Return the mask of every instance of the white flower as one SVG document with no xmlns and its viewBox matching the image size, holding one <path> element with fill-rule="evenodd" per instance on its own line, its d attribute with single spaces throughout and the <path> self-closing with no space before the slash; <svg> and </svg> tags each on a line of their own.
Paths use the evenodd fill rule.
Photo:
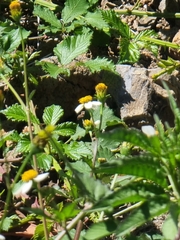
<svg viewBox="0 0 180 240">
<path fill-rule="evenodd" d="M 141 128 L 142 132 L 148 136 L 149 137 L 156 135 L 156 131 L 153 126 L 149 125 L 145 125 L 147 126 L 142 126 Z"/>
<path fill-rule="evenodd" d="M 33 181 L 38 182 L 40 182 L 44 180 L 48 177 L 49 173 L 43 173 L 38 175 L 38 173 L 34 170 L 32 169 L 27 171 L 22 174 L 22 180 L 18 183 L 15 186 L 13 190 L 13 195 L 17 197 L 21 195 L 26 194 L 29 192 L 32 187 L 33 183 Z"/>
<path fill-rule="evenodd" d="M 84 108 L 88 110 L 93 109 L 94 110 L 98 108 L 102 103 L 98 101 L 89 101 L 89 102 L 82 104 L 83 103 L 79 104 L 75 109 L 75 111 L 78 115 Z"/>
<path fill-rule="evenodd" d="M 5 237 L 4 236 L 0 234 L 0 240 L 5 240 Z"/>
</svg>

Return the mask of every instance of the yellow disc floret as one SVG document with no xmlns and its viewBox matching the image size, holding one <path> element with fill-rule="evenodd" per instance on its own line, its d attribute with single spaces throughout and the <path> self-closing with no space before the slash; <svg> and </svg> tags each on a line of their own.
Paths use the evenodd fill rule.
<svg viewBox="0 0 180 240">
<path fill-rule="evenodd" d="M 10 11 L 11 15 L 11 16 L 15 21 L 19 21 L 22 13 L 22 11 L 21 7 L 20 2 L 15 0 L 16 1 L 12 1 L 9 6 Z"/>
<path fill-rule="evenodd" d="M 88 95 L 79 99 L 79 103 L 82 104 L 92 101 L 92 96 L 90 95 Z"/>
<path fill-rule="evenodd" d="M 21 177 L 23 182 L 27 182 L 35 178 L 38 174 L 38 172 L 33 169 L 31 169 L 29 170 L 24 172 Z"/>
</svg>

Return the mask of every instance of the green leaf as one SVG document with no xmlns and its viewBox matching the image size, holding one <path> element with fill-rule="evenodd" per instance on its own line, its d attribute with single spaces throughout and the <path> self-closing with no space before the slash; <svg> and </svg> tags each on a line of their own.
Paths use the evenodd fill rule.
<svg viewBox="0 0 180 240">
<path fill-rule="evenodd" d="M 164 235 L 165 239 L 172 240 L 176 239 L 176 237 L 178 233 L 178 226 L 176 222 L 175 224 L 175 221 L 170 217 L 168 217 L 163 224 L 162 229 L 163 237 Z"/>
<path fill-rule="evenodd" d="M 121 237 L 125 236 L 135 229 L 154 217 L 158 216 L 163 213 L 165 213 L 168 209 L 168 205 L 169 201 L 167 197 L 161 196 L 163 197 L 157 196 L 159 197 L 150 198 L 148 202 L 144 202 L 141 206 L 133 211 L 127 216 L 119 223 L 114 219 L 110 219 L 106 221 L 100 222 L 96 224 L 91 225 L 91 228 L 88 229 L 86 235 L 85 234 L 85 239 L 89 240 L 100 239 L 103 237 L 108 236 L 113 233 L 115 233 L 117 237 Z"/>
<path fill-rule="evenodd" d="M 82 62 L 78 63 L 78 65 L 82 65 L 89 69 L 92 73 L 99 72 L 103 70 L 112 71 L 110 72 L 115 72 L 115 66 L 112 62 L 105 58 L 101 58 L 97 57 L 96 59 L 93 59 L 86 62 Z"/>
<path fill-rule="evenodd" d="M 88 12 L 85 17 L 85 20 L 87 23 L 88 24 L 95 28 L 99 29 L 103 29 L 108 27 L 108 25 L 103 18 L 102 15 L 101 11 L 97 10 L 98 11 L 91 13 L 93 12 Z"/>
<path fill-rule="evenodd" d="M 119 224 L 117 220 L 113 219 L 108 219 L 108 220 L 94 224 L 89 229 L 85 235 L 84 238 L 88 240 L 98 240 L 103 238 L 104 239 L 103 237 L 108 236 L 112 233 L 115 232 Z"/>
<path fill-rule="evenodd" d="M 65 136 L 70 136 L 74 134 L 75 134 L 76 130 L 76 126 L 77 126 L 75 123 L 71 122 L 66 122 L 64 123 L 58 124 L 55 129 L 54 133 L 57 133 L 58 135 Z"/>
<path fill-rule="evenodd" d="M 6 141 L 10 139 L 11 139 L 11 135 L 15 132 L 14 131 L 10 131 L 6 133 L 1 134 L 3 133 L 0 132 L 0 149 Z"/>
<path fill-rule="evenodd" d="M 83 158 L 83 157 L 87 157 L 85 158 L 92 156 L 92 151 L 88 148 L 84 142 L 73 142 L 73 141 L 69 144 L 64 144 L 63 147 L 66 155 L 72 159 L 75 160 L 79 160 Z"/>
<path fill-rule="evenodd" d="M 109 162 L 110 161 L 112 160 L 110 159 L 114 159 L 114 155 L 110 149 L 109 148 L 100 146 L 98 149 L 97 155 L 97 159 L 100 158 L 104 159 L 104 160 Z"/>
<path fill-rule="evenodd" d="M 142 204 L 140 208 L 136 209 L 124 219 L 121 222 L 121 224 L 119 224 L 116 234 L 118 234 L 118 237 L 127 235 L 128 234 L 133 230 L 138 227 L 140 226 L 149 220 L 150 220 L 154 217 L 156 217 L 168 211 L 169 204 L 169 200 L 168 197 L 160 196 L 156 196 L 158 197 L 151 198 L 146 202 Z"/>
<path fill-rule="evenodd" d="M 112 109 L 111 109 L 107 106 L 105 107 L 104 107 L 103 111 L 103 115 L 101 129 L 105 129 L 108 125 L 109 127 L 109 123 L 110 119 L 112 121 L 116 121 L 120 122 L 120 119 L 114 115 L 114 113 Z M 98 108 L 94 110 L 93 113 L 93 117 L 94 121 L 99 120 L 100 118 L 100 108 Z"/>
<path fill-rule="evenodd" d="M 65 6 L 63 10 L 62 11 L 62 17 L 63 21 L 65 24 L 71 22 L 73 19 L 82 15 L 86 12 L 89 6 L 86 0 L 68 0 L 65 2 Z"/>
<path fill-rule="evenodd" d="M 1 42 L 0 40 L 4 52 L 9 53 L 15 50 L 21 43 L 21 32 L 19 31 L 23 31 L 22 32 L 23 39 L 25 39 L 30 35 L 30 31 L 27 31 L 23 28 L 17 28 L 17 26 L 11 22 L 9 21 L 6 22 L 0 25 L 0 34 Z"/>
<path fill-rule="evenodd" d="M 48 124 L 55 125 L 63 115 L 64 114 L 64 110 L 60 107 L 62 106 L 56 105 L 53 105 L 46 107 L 44 110 L 43 116 L 42 117 L 45 124 L 48 125 Z"/>
<path fill-rule="evenodd" d="M 52 165 L 53 159 L 54 158 L 50 155 L 45 153 L 40 153 L 36 155 L 37 157 L 37 164 L 39 168 L 44 170 L 45 171 L 49 171 Z"/>
<path fill-rule="evenodd" d="M 39 240 L 44 238 L 44 224 L 40 224 L 38 225 L 37 225 L 32 239 L 35 240 Z M 46 227 L 48 232 L 50 232 L 51 228 L 52 228 L 53 224 L 52 222 L 48 222 Z"/>
<path fill-rule="evenodd" d="M 76 36 L 70 36 L 65 39 L 54 48 L 54 52 L 57 56 L 59 60 L 62 65 L 66 65 L 71 62 L 74 58 L 87 51 L 90 44 L 90 41 L 92 37 L 92 33 L 91 33 L 86 30 L 85 30 L 83 34 Z"/>
<path fill-rule="evenodd" d="M 77 172 L 74 170 L 73 169 L 74 176 L 73 180 L 79 188 L 80 193 L 82 197 L 86 196 L 91 202 L 96 202 L 104 198 L 112 193 L 112 192 L 107 186 L 107 185 L 100 183 L 102 182 L 93 178 L 91 173 L 85 173 L 85 174 Z"/>
<path fill-rule="evenodd" d="M 43 61 L 37 62 L 36 60 L 36 65 L 40 65 L 45 72 L 49 73 L 50 76 L 56 79 L 58 78 L 56 77 L 60 74 L 62 74 L 68 76 L 70 75 L 70 73 L 69 69 L 62 67 L 59 66 L 55 64 L 50 62 Z"/>
<path fill-rule="evenodd" d="M 113 162 L 101 164 L 95 171 L 97 173 L 104 173 L 109 175 L 118 173 L 120 174 L 124 174 L 136 176 L 141 177 L 145 179 L 150 180 L 158 184 L 164 188 L 168 186 L 166 178 L 166 174 L 158 161 L 154 161 L 154 158 L 150 155 L 146 155 L 144 154 L 139 156 L 125 157 L 123 160 L 119 159 Z"/>
<path fill-rule="evenodd" d="M 23 136 L 22 139 L 19 140 L 17 144 L 16 149 L 17 152 L 26 153 L 30 151 L 32 144 L 31 146 L 31 142 L 29 136 Z"/>
<path fill-rule="evenodd" d="M 11 106 L 4 110 L 1 110 L 0 112 L 2 112 L 7 118 L 8 119 L 9 119 L 13 121 L 23 121 L 27 122 L 27 115 L 26 111 L 22 108 L 22 106 L 16 103 L 16 104 L 11 105 Z M 36 117 L 36 116 L 31 113 L 30 114 L 31 122 L 34 123 L 39 124 L 39 120 Z"/>
<path fill-rule="evenodd" d="M 88 164 L 85 162 L 81 160 L 73 163 L 70 163 L 70 164 L 73 168 L 74 169 L 79 172 L 82 173 L 86 173 L 84 174 L 89 173 L 92 171 Z"/>
<path fill-rule="evenodd" d="M 140 56 L 140 50 L 137 44 L 137 43 L 132 42 L 126 38 L 122 38 L 120 42 L 120 63 L 124 63 L 126 62 L 130 63 L 134 63 L 138 61 Z"/>
<path fill-rule="evenodd" d="M 71 203 L 65 205 L 61 211 L 57 210 L 59 211 L 56 210 L 52 212 L 55 213 L 56 217 L 59 221 L 66 221 L 67 219 L 75 217 L 79 212 L 80 210 L 77 209 L 77 204 L 75 201 Z"/>
<path fill-rule="evenodd" d="M 107 11 L 102 11 L 102 14 L 104 19 L 109 25 L 111 30 L 113 29 L 117 31 L 119 32 L 117 33 L 119 33 L 121 37 L 129 39 L 131 38 L 132 34 L 128 25 L 127 24 L 122 22 L 119 16 L 116 15 L 115 11 L 109 10 L 105 10 Z"/>
<path fill-rule="evenodd" d="M 74 140 L 74 141 L 78 139 L 80 139 L 86 135 L 86 131 L 83 127 L 82 129 L 79 125 L 77 125 L 75 134 L 70 137 Z"/>
<path fill-rule="evenodd" d="M 140 131 L 136 129 L 128 129 L 121 127 L 119 127 L 114 130 L 110 131 L 108 131 L 99 135 L 100 138 L 104 141 L 104 140 L 108 142 L 112 141 L 117 142 L 119 141 L 119 143 L 124 142 L 124 141 L 129 142 L 136 146 L 138 146 L 145 150 L 150 152 L 155 155 L 159 156 L 160 152 L 161 152 L 160 145 L 160 141 L 158 137 L 159 136 L 155 136 L 149 137 L 144 134 Z"/>
<path fill-rule="evenodd" d="M 147 182 L 140 181 L 136 182 L 131 182 L 117 190 L 108 196 L 103 198 L 93 206 L 92 210 L 96 211 L 109 210 L 109 206 L 113 207 L 114 208 L 118 207 L 124 204 L 133 203 L 147 200 L 151 197 L 154 197 L 160 195 L 165 195 L 165 192 L 163 188 L 153 183 Z"/>
<path fill-rule="evenodd" d="M 11 225 L 13 221 L 14 220 L 9 217 L 6 217 L 3 222 L 2 226 L 2 230 L 7 231 L 8 231 L 11 226 Z"/>
<path fill-rule="evenodd" d="M 34 9 L 33 14 L 39 17 L 49 24 L 50 24 L 51 28 L 51 30 L 53 33 L 57 33 L 56 32 L 61 30 L 62 26 L 60 21 L 54 13 L 53 11 L 48 8 L 40 6 L 41 5 L 34 5 Z"/>
</svg>

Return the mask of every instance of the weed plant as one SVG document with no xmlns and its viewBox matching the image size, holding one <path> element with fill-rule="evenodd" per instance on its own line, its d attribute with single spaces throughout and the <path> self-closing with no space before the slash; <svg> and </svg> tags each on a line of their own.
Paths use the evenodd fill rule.
<svg viewBox="0 0 180 240">
<path fill-rule="evenodd" d="M 94 96 L 83 96 L 79 100 L 79 104 L 74 111 L 78 114 L 83 110 L 87 113 L 81 124 L 70 122 L 61 122 L 64 112 L 61 106 L 57 105 L 46 106 L 42 116 L 42 122 L 37 118 L 33 104 L 33 94 L 29 92 L 29 81 L 37 79 L 29 73 L 28 63 L 38 56 L 38 51 L 29 56 L 25 49 L 25 41 L 31 33 L 23 28 L 21 20 L 23 13 L 21 4 L 15 0 L 9 4 L 11 19 L 0 22 L 0 67 L 0 73 L 1 83 L 6 84 L 19 102 L 5 108 L 3 104 L 3 91 L 0 91 L 1 115 L 14 122 L 25 122 L 27 126 L 19 133 L 16 129 L 6 132 L 1 128 L 0 133 L 0 145 L 3 157 L 0 161 L 4 164 L 0 168 L 2 176 L 1 182 L 4 187 L 0 193 L 2 206 L 0 226 L 1 238 L 16 227 L 20 227 L 33 221 L 37 224 L 32 238 L 36 240 L 41 239 L 85 239 L 89 240 L 104 239 L 108 236 L 112 239 L 150 239 L 147 234 L 138 236 L 133 236 L 133 230 L 162 214 L 167 214 L 167 218 L 162 227 L 162 233 L 151 237 L 151 239 L 158 239 L 175 240 L 179 235 L 180 191 L 179 153 L 180 137 L 180 112 L 173 97 L 169 94 L 169 99 L 174 117 L 174 128 L 170 128 L 167 124 L 163 125 L 157 116 L 155 116 L 156 127 L 144 126 L 141 131 L 136 129 L 129 129 L 124 122 L 117 118 L 106 104 L 108 88 L 103 82 L 96 85 Z M 167 43 L 154 38 L 156 34 L 151 31 L 145 31 L 135 35 L 126 24 L 121 21 L 114 11 L 97 9 L 97 0 L 67 0 L 59 18 L 57 4 L 36 0 L 33 4 L 33 13 L 40 21 L 39 30 L 44 34 L 58 35 L 59 41 L 53 51 L 58 60 L 57 64 L 41 61 L 34 64 L 41 66 L 45 72 L 55 78 L 60 74 L 69 75 L 71 70 L 69 66 L 78 56 L 88 51 L 93 41 L 95 31 L 108 37 L 118 37 L 120 49 L 119 62 L 136 62 L 139 58 L 139 50 L 146 47 L 156 54 L 158 49 L 157 44 L 167 46 Z M 76 64 L 87 68 L 92 72 L 98 72 L 104 70 L 115 72 L 115 65 L 109 59 L 98 57 L 85 62 L 77 61 Z M 13 87 L 9 78 L 18 73 L 23 73 L 24 80 L 25 102 Z M 30 201 L 35 196 L 36 200 L 30 205 Z M 172 48 L 178 46 L 169 43 Z M 19 212 L 25 217 L 20 217 Z"/>
</svg>

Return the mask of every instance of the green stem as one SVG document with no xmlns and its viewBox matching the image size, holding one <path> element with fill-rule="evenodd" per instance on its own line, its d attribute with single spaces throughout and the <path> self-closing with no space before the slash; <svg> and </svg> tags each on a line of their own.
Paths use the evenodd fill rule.
<svg viewBox="0 0 180 240">
<path fill-rule="evenodd" d="M 26 107 L 27 113 L 27 117 L 29 129 L 30 139 L 32 143 L 33 141 L 32 125 L 31 120 L 30 111 L 29 94 L 28 82 L 27 71 L 27 64 L 26 57 L 25 46 L 22 31 L 21 27 L 19 27 L 20 32 L 21 36 L 22 49 L 23 55 L 23 59 L 24 77 L 25 93 Z M 49 239 L 49 235 L 48 231 L 47 224 L 45 216 L 42 217 L 44 233 L 45 237 L 45 240 L 47 240 Z M 37 183 L 38 195 L 39 203 L 42 210 L 44 211 L 44 208 L 42 196 L 40 191 L 41 187 L 40 188 L 40 183 Z M 36 157 L 37 156 L 33 155 L 33 161 L 35 170 L 38 172 L 38 169 Z"/>
<path fill-rule="evenodd" d="M 117 217 L 127 213 L 130 211 L 131 211 L 141 206 L 141 205 L 145 202 L 141 201 L 137 203 L 121 211 L 114 214 L 113 213 L 113 217 Z"/>
<path fill-rule="evenodd" d="M 180 13 L 162 13 L 154 12 L 142 11 L 138 10 L 122 9 L 115 9 L 114 11 L 119 14 L 122 15 L 134 15 L 141 16 L 156 17 L 163 18 L 161 17 L 168 18 L 180 18 Z"/>
<path fill-rule="evenodd" d="M 167 41 L 161 40 L 155 38 L 147 37 L 144 36 L 140 39 L 142 40 L 150 42 L 164 47 L 169 47 L 173 48 L 178 49 L 180 48 L 180 45 L 178 44 L 172 43 Z"/>
<path fill-rule="evenodd" d="M 11 91 L 18 101 L 24 110 L 26 109 L 26 107 L 24 103 L 16 91 L 7 79 L 1 74 L 0 76 L 7 85 Z"/>
</svg>

